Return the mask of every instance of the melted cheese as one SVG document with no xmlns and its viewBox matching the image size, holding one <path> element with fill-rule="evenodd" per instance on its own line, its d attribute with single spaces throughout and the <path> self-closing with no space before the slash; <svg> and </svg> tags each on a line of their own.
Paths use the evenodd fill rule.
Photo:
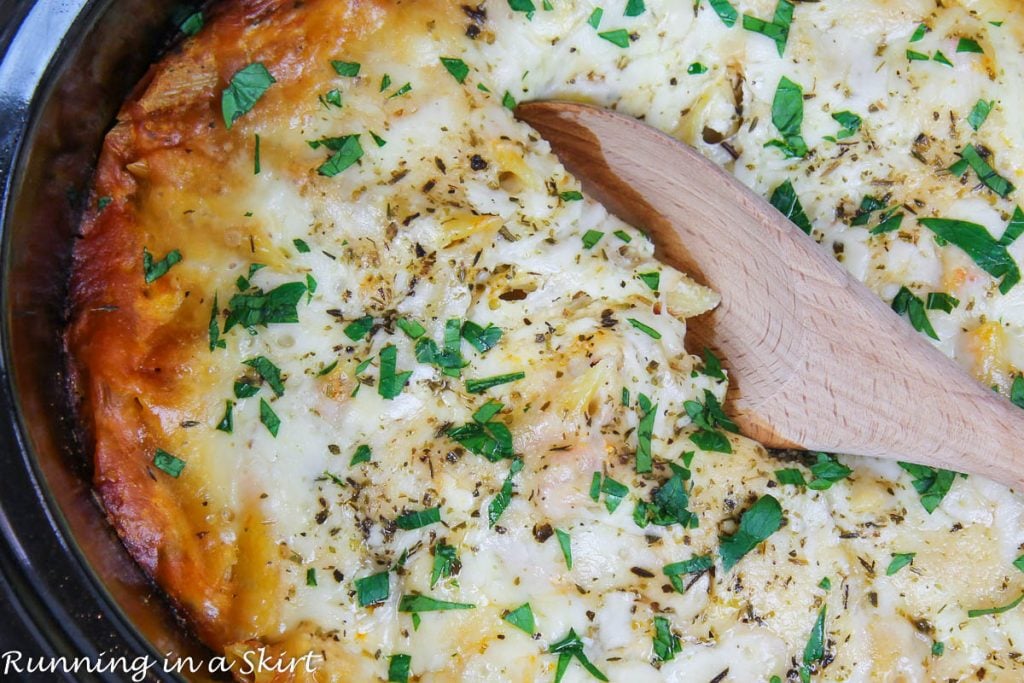
<svg viewBox="0 0 1024 683">
<path fill-rule="evenodd" d="M 196 506 L 177 509 L 218 546 L 238 549 L 230 575 L 257 559 L 267 570 L 235 584 L 229 603 L 243 625 L 207 639 L 236 656 L 265 643 L 294 656 L 313 651 L 321 680 L 386 679 L 389 655 L 408 654 L 417 680 L 553 680 L 557 658 L 546 649 L 574 628 L 590 660 L 613 681 L 794 680 L 819 609 L 827 607 L 825 659 L 813 667 L 816 681 L 1019 680 L 1024 621 L 1019 611 L 969 620 L 966 610 L 1008 603 L 1024 590 L 1024 576 L 1010 564 L 1024 541 L 1021 500 L 1003 487 L 976 477 L 957 479 L 937 510 L 928 515 L 908 477 L 895 463 L 843 457 L 854 473 L 823 492 L 778 485 L 773 471 L 799 464 L 737 436 L 730 455 L 696 449 L 685 403 L 726 391 L 684 347 L 685 319 L 713 308 L 717 296 L 653 258 L 652 245 L 597 204 L 558 196 L 579 188 L 540 138 L 502 106 L 501 98 L 588 100 L 629 112 L 689 142 L 765 196 L 790 179 L 814 227 L 812 235 L 884 299 L 906 286 L 919 295 L 943 291 L 961 300 L 954 312 L 928 311 L 943 351 L 1003 390 L 1024 363 L 1024 284 L 1001 296 L 993 280 L 953 245 L 942 246 L 909 214 L 900 231 L 876 236 L 849 221 L 868 193 L 917 215 L 970 219 L 999 237 L 1015 204 L 942 172 L 968 141 L 987 146 L 1001 175 L 1024 184 L 1023 132 L 1013 118 L 1024 106 L 1024 22 L 1007 1 L 799 3 L 783 58 L 765 36 L 725 25 L 706 3 L 647 1 L 644 14 L 625 18 L 622 0 L 607 1 L 598 31 L 587 22 L 596 4 L 563 0 L 528 16 L 492 0 L 476 14 L 445 3 L 351 4 L 323 1 L 275 10 L 243 30 L 228 9 L 154 76 L 134 120 L 132 238 L 158 255 L 179 247 L 185 259 L 149 289 L 136 282 L 127 305 L 154 329 L 190 329 L 169 398 L 141 383 L 95 374 L 145 406 L 149 441 L 186 461 L 180 479 L 160 483 Z M 313 277 L 317 288 L 298 304 L 298 323 L 228 331 L 225 348 L 209 351 L 204 334 L 214 293 L 219 324 L 242 275 L 263 290 Z M 741 513 L 765 493 L 781 501 L 786 524 L 731 569 L 701 574 L 681 593 L 671 590 L 663 566 L 718 551 L 719 535 L 733 533 Z M 488 462 L 445 435 L 492 398 L 523 462 L 510 503 L 493 528 L 487 516 L 512 461 Z M 461 344 L 467 364 L 455 378 L 416 358 L 415 343 L 395 322 L 416 319 L 439 345 L 449 319 L 501 327 L 500 343 L 484 354 Z M 632 514 L 692 451 L 689 507 L 699 524 L 638 527 Z M 224 77 L 261 58 L 279 81 L 228 133 L 214 115 Z M 807 159 L 788 159 L 765 143 L 774 138 L 771 103 L 782 75 L 804 86 Z M 357 132 L 365 152 L 360 163 L 331 178 L 314 172 L 330 153 L 307 142 Z M 242 362 L 259 355 L 272 360 L 283 373 L 285 391 L 234 399 L 233 382 L 256 373 Z M 658 405 L 653 431 L 654 474 L 635 472 L 640 393 Z M 399 596 L 416 593 L 476 606 L 472 609 L 425 613 L 418 628 L 398 610 Z M 379 395 L 381 350 L 396 346 L 398 371 L 411 371 L 408 386 L 393 400 Z M 390 597 L 372 608 L 358 605 L 354 580 L 389 569 Z M 652 657 L 653 617 L 668 617 L 682 647 L 671 662 Z M 630 492 L 614 512 L 588 495 L 595 471 L 626 485 Z M 434 552 L 441 541 L 458 549 L 460 571 L 430 586 Z M 932 29 L 913 49 L 947 54 L 954 66 L 906 60 L 909 39 L 922 21 Z M 395 528 L 399 515 L 437 506 L 443 522 L 412 531 Z M 472 395 L 463 380 L 521 371 L 526 378 Z M 863 128 L 848 141 L 831 142 L 841 110 L 863 116 Z M 532 638 L 501 618 L 527 601 L 539 632 Z M 180 133 L 155 148 L 138 141 L 149 119 Z M 211 599 L 189 609 L 195 622 L 222 623 L 228 614 Z M 996 100 L 989 119 L 977 134 L 965 122 L 977 99 Z M 464 85 L 444 70 L 439 57 L 462 57 L 471 68 Z M 358 78 L 338 77 L 329 67 L 331 58 L 361 62 Z M 375 321 L 366 339 L 351 340 L 344 329 L 367 314 Z M 740 12 L 770 18 L 774 1 L 735 2 Z M 265 400 L 282 422 L 276 437 L 260 422 L 260 402 Z M 635 36 L 624 50 L 597 34 L 620 27 Z M 912 566 L 886 577 L 893 553 L 917 553 Z M 955 52 L 960 36 L 978 38 L 986 55 Z M 216 430 L 227 400 L 234 400 L 232 434 Z M 553 528 L 570 536 L 573 566 L 568 569 Z M 339 88 L 342 107 L 324 106 L 317 95 Z M 660 271 L 661 292 L 654 292 L 637 275 Z M 261 138 L 261 171 L 253 174 L 253 135 Z M 371 448 L 370 462 L 349 464 L 360 444 Z M 332 35 L 329 26 L 360 25 L 358 34 Z M 563 680 L 590 680 L 574 662 Z M 657 330 L 658 340 L 631 324 L 631 319 Z M 589 230 L 602 235 L 591 249 L 583 244 Z M 189 590 L 167 578 L 172 594 Z M 149 347 L 138 358 L 164 357 Z"/>
</svg>

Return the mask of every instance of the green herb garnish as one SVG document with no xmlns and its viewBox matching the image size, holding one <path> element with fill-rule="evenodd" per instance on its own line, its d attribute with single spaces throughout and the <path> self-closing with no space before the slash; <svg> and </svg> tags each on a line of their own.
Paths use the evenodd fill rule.
<svg viewBox="0 0 1024 683">
<path fill-rule="evenodd" d="M 609 679 L 588 659 L 583 650 L 583 644 L 576 632 L 571 627 L 568 633 L 564 638 L 549 646 L 548 652 L 559 655 L 556 668 L 555 683 L 559 683 L 564 676 L 567 669 L 573 658 L 577 660 L 591 676 L 606 683 Z"/>
<path fill-rule="evenodd" d="M 556 529 L 555 531 L 559 545 L 567 567 L 570 571 L 573 566 L 573 560 L 571 546 L 571 538 L 569 533 L 560 529 Z"/>
<path fill-rule="evenodd" d="M 360 63 L 335 60 L 331 60 L 330 64 L 339 76 L 352 77 L 358 76 L 361 68 Z"/>
<path fill-rule="evenodd" d="M 998 290 L 1004 295 L 1020 281 L 1021 276 L 1018 266 L 1003 244 L 993 238 L 984 227 L 978 224 L 965 221 L 939 218 L 923 218 L 918 221 L 927 227 L 938 237 L 961 248 L 983 270 L 996 278 L 1002 278 Z"/>
<path fill-rule="evenodd" d="M 397 373 L 397 348 L 391 344 L 381 350 L 379 355 L 380 361 L 378 392 L 383 398 L 390 400 L 398 396 L 407 384 L 412 375 L 411 371 Z"/>
<path fill-rule="evenodd" d="M 804 114 L 803 97 L 802 87 L 784 76 L 781 79 L 776 91 L 772 108 L 772 122 L 783 136 L 781 140 L 777 139 L 767 142 L 766 146 L 779 148 L 787 158 L 797 157 L 802 159 L 809 151 L 801 133 Z"/>
<path fill-rule="evenodd" d="M 466 389 L 469 393 L 478 394 L 486 391 L 491 388 L 523 379 L 526 375 L 524 371 L 516 372 L 478 379 L 470 379 L 466 380 Z"/>
<path fill-rule="evenodd" d="M 359 142 L 358 135 L 350 135 L 344 137 L 337 151 L 316 169 L 320 175 L 328 177 L 336 176 L 354 164 L 362 157 L 364 152 Z"/>
<path fill-rule="evenodd" d="M 415 530 L 441 521 L 440 506 L 405 513 L 396 518 L 395 523 L 398 528 L 405 530 Z"/>
<path fill-rule="evenodd" d="M 436 611 L 445 611 L 474 609 L 476 605 L 465 603 L 460 603 L 438 600 L 431 597 L 419 594 L 406 594 L 401 597 L 399 604 L 399 612 L 406 613 L 418 613 Z"/>
<path fill-rule="evenodd" d="M 462 59 L 446 57 L 441 57 L 440 60 L 446 69 L 459 84 L 463 84 L 469 72 L 469 67 Z"/>
<path fill-rule="evenodd" d="M 267 382 L 276 396 L 280 396 L 284 395 L 284 386 L 281 376 L 281 370 L 271 361 L 263 356 L 258 356 L 244 361 L 244 364 L 255 369 L 258 374 Z"/>
<path fill-rule="evenodd" d="M 787 0 L 779 0 L 771 23 L 744 13 L 742 25 L 744 29 L 764 35 L 775 42 L 779 56 L 783 55 L 787 43 L 794 10 L 794 5 Z"/>
<path fill-rule="evenodd" d="M 263 64 L 256 62 L 241 69 L 233 75 L 228 86 L 222 93 L 221 106 L 223 119 L 226 127 L 230 129 L 237 119 L 249 112 L 270 86 L 276 81 Z"/>
<path fill-rule="evenodd" d="M 886 570 L 886 576 L 892 576 L 908 565 L 912 564 L 914 558 L 916 553 L 910 552 L 908 553 L 893 553 L 891 562 L 889 564 Z"/>
<path fill-rule="evenodd" d="M 787 180 L 773 190 L 770 200 L 771 205 L 798 226 L 805 234 L 810 234 L 812 230 L 812 225 L 802 206 L 791 181 Z"/>
<path fill-rule="evenodd" d="M 360 578 L 355 580 L 355 584 L 357 595 L 357 599 L 360 606 L 365 607 L 381 603 L 387 600 L 390 595 L 389 571 L 384 571 L 379 573 Z"/>
<path fill-rule="evenodd" d="M 157 448 L 153 458 L 153 463 L 155 467 L 174 478 L 179 478 L 186 464 L 183 460 L 161 449 Z"/>
<path fill-rule="evenodd" d="M 513 479 L 523 468 L 523 462 L 522 458 L 516 458 L 512 460 L 509 472 L 505 479 L 501 488 L 489 504 L 488 509 L 488 527 L 494 527 L 500 517 L 510 503 L 513 493 Z"/>
<path fill-rule="evenodd" d="M 145 281 L 148 284 L 165 275 L 171 268 L 183 259 L 179 250 L 175 249 L 169 252 L 164 258 L 159 261 L 154 261 L 152 254 L 144 247 L 143 252 L 143 270 Z"/>
<path fill-rule="evenodd" d="M 535 621 L 531 606 L 528 602 L 502 615 L 502 619 L 523 631 L 531 636 L 536 633 Z"/>
<path fill-rule="evenodd" d="M 725 571 L 729 571 L 741 559 L 781 527 L 782 511 L 779 502 L 772 495 L 763 495 L 741 517 L 738 530 L 733 535 L 720 537 L 720 553 Z"/>
<path fill-rule="evenodd" d="M 266 427 L 273 437 L 277 436 L 281 422 L 279 418 L 268 403 L 262 398 L 260 398 L 259 410 L 261 423 Z"/>
<path fill-rule="evenodd" d="M 395 654 L 390 656 L 388 667 L 388 683 L 407 683 L 410 675 L 411 656 L 407 654 Z"/>
<path fill-rule="evenodd" d="M 357 448 L 353 456 L 350 461 L 349 466 L 352 467 L 365 462 L 369 462 L 372 456 L 372 452 L 370 446 L 366 444 L 360 444 Z"/>
</svg>

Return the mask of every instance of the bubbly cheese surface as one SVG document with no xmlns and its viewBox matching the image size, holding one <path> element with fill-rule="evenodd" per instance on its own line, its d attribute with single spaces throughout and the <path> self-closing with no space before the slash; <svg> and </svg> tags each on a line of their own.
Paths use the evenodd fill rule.
<svg viewBox="0 0 1024 683">
<path fill-rule="evenodd" d="M 1021 264 L 1021 242 L 1011 240 L 1018 193 L 981 184 L 977 170 L 949 172 L 969 144 L 1006 184 L 1024 183 L 1024 18 L 1009 0 L 796 3 L 781 57 L 777 41 L 744 27 L 744 14 L 772 21 L 773 1 L 488 2 L 472 6 L 441 2 L 232 0 L 215 7 L 202 30 L 155 67 L 108 137 L 73 277 L 75 318 L 68 336 L 86 421 L 96 444 L 97 489 L 128 548 L 215 649 L 238 658 L 265 645 L 287 657 L 313 653 L 314 681 L 387 680 L 408 658 L 410 681 L 548 681 L 566 660 L 565 681 L 726 681 L 832 681 L 1021 680 L 1022 611 L 970 617 L 968 611 L 1008 605 L 1024 593 L 1024 573 L 1013 565 L 1024 543 L 1021 498 L 984 478 L 902 469 L 896 462 L 771 452 L 735 434 L 716 409 L 727 387 L 713 360 L 684 348 L 686 320 L 716 306 L 716 294 L 654 258 L 651 242 L 586 197 L 540 137 L 511 114 L 517 100 L 560 98 L 596 102 L 635 115 L 693 145 L 768 198 L 791 186 L 815 239 L 886 301 L 901 296 L 909 321 L 984 382 L 1008 393 L 1024 362 L 1024 287 L 919 221 L 930 217 L 970 221 L 987 230 L 989 251 Z M 221 99 L 235 73 L 258 62 L 273 76 L 250 109 L 226 128 Z M 803 156 L 786 155 L 778 95 L 783 78 L 801 88 Z M 782 519 L 734 562 L 729 552 L 769 499 L 778 503 Z M 557 652 L 576 633 L 580 659 Z M 811 487 L 789 483 L 795 469 Z M 900 215 L 896 230 L 875 229 Z"/>
</svg>

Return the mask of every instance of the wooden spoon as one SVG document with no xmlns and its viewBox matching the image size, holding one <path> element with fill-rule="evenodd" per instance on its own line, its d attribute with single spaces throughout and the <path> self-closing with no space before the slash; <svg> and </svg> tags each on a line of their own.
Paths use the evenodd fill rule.
<svg viewBox="0 0 1024 683">
<path fill-rule="evenodd" d="M 686 145 L 634 119 L 603 109 L 574 103 L 538 102 L 519 105 L 516 115 L 538 131 L 588 192 L 621 218 L 650 232 L 660 258 L 721 293 L 720 307 L 689 322 L 697 352 L 706 345 L 724 359 L 731 377 L 727 408 L 744 434 L 767 445 L 892 458 L 983 475 L 1015 487 L 1024 482 L 1024 411 L 982 385 L 933 346 L 790 221 L 723 170 Z"/>
</svg>

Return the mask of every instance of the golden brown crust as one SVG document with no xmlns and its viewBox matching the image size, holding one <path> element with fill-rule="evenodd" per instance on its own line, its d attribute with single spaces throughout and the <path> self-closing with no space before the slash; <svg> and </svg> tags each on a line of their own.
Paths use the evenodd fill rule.
<svg viewBox="0 0 1024 683">
<path fill-rule="evenodd" d="M 117 124 L 106 138 L 97 169 L 91 206 L 107 196 L 110 204 L 85 216 L 74 257 L 70 296 L 71 322 L 66 337 L 78 413 L 94 453 L 96 488 L 110 519 L 132 557 L 182 608 L 202 639 L 214 647 L 266 635 L 272 627 L 276 578 L 270 561 L 277 551 L 264 530 L 255 504 L 241 520 L 211 522 L 203 492 L 192 487 L 187 480 L 160 476 L 152 464 L 154 451 L 182 438 L 174 434 L 199 411 L 187 380 L 202 370 L 209 301 L 190 292 L 205 290 L 189 273 L 176 269 L 147 286 L 143 281 L 141 259 L 144 246 L 159 259 L 176 246 L 174 229 L 156 234 L 151 227 L 160 224 L 161 197 L 151 197 L 151 189 L 173 187 L 195 194 L 204 186 L 217 193 L 217 167 L 234 151 L 240 136 L 227 131 L 221 121 L 220 94 L 235 71 L 258 60 L 272 69 L 279 84 L 260 104 L 269 116 L 287 104 L 318 41 L 335 45 L 346 37 L 370 34 L 382 5 L 359 1 L 332 12 L 282 0 L 248 0 L 217 5 L 204 31 L 152 68 L 120 111 Z M 323 22 L 324 14 L 342 14 L 345 21 Z M 219 540 L 229 530 L 235 541 Z"/>
</svg>

